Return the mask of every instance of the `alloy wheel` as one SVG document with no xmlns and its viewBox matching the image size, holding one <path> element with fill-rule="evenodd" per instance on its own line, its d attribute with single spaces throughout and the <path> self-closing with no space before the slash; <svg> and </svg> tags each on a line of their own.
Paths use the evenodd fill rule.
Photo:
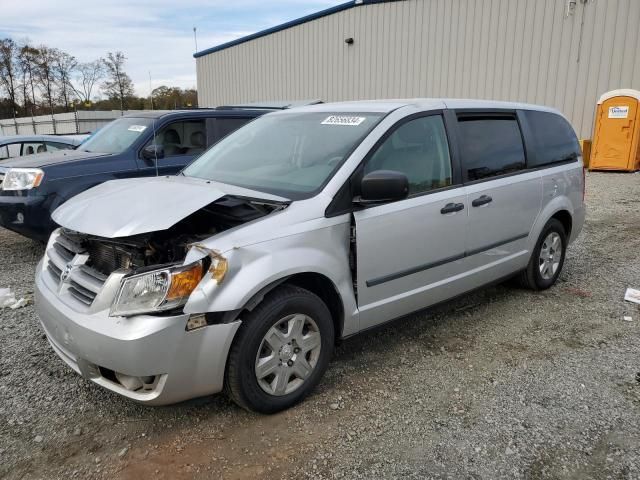
<svg viewBox="0 0 640 480">
<path fill-rule="evenodd" d="M 549 280 L 553 278 L 559 268 L 563 250 L 562 239 L 558 233 L 551 231 L 545 238 L 541 246 L 538 261 L 539 269 L 541 277 L 545 280 Z"/>
<path fill-rule="evenodd" d="M 256 356 L 255 367 L 255 375 L 261 389 L 270 395 L 279 396 L 291 393 L 299 388 L 311 374 L 316 366 L 319 358 L 321 346 L 321 334 L 315 321 L 309 316 L 302 314 L 293 314 L 278 320 L 267 332 L 262 340 Z"/>
</svg>

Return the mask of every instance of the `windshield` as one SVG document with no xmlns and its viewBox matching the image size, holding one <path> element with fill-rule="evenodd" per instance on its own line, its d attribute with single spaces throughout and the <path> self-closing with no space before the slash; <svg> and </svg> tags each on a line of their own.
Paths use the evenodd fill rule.
<svg viewBox="0 0 640 480">
<path fill-rule="evenodd" d="M 266 192 L 292 199 L 300 199 L 312 197 L 331 177 L 351 152 L 382 118 L 380 113 L 291 113 L 268 115 L 257 119 L 229 135 L 215 145 L 184 170 L 185 175 L 211 180 Z"/>
<path fill-rule="evenodd" d="M 102 128 L 80 145 L 79 150 L 89 152 L 115 154 L 120 153 L 128 148 L 152 125 L 153 119 L 147 118 L 131 118 L 125 117 L 113 121 Z"/>
</svg>

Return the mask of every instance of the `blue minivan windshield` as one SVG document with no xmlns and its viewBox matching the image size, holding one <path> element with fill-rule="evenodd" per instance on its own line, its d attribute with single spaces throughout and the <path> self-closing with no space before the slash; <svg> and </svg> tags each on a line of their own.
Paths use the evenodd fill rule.
<svg viewBox="0 0 640 480">
<path fill-rule="evenodd" d="M 96 153 L 117 154 L 121 153 L 131 146 L 136 140 L 146 133 L 147 129 L 152 127 L 154 119 L 148 118 L 137 118 L 125 117 L 113 121 L 108 124 L 82 143 L 78 149 L 82 151 Z"/>
<path fill-rule="evenodd" d="M 383 117 L 381 113 L 366 113 L 288 112 L 263 116 L 227 136 L 203 154 L 182 172 L 186 175 L 225 183 L 295 199 L 309 198 L 322 188 L 355 148 Z"/>
</svg>

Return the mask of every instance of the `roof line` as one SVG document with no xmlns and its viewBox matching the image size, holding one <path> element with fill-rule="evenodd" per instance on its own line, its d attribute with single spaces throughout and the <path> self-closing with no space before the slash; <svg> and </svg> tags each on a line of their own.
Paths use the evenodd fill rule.
<svg viewBox="0 0 640 480">
<path fill-rule="evenodd" d="M 381 3 L 388 0 L 350 0 L 350 1 L 293 20 L 240 38 L 235 40 L 230 41 L 217 46 L 194 53 L 192 57 L 197 58 L 205 55 L 223 50 L 261 37 L 299 25 L 358 6 L 366 4 L 377 3 Z"/>
</svg>

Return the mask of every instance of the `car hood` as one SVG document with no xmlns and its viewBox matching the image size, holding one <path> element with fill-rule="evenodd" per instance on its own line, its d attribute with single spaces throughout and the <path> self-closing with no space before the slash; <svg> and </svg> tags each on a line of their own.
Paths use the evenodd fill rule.
<svg viewBox="0 0 640 480">
<path fill-rule="evenodd" d="M 82 233 L 108 238 L 115 238 L 166 230 L 191 214 L 226 195 L 232 195 L 277 202 L 287 202 L 287 199 L 255 191 L 185 176 L 137 178 L 109 181 L 77 195 L 56 209 L 52 215 L 53 220 L 63 227 Z"/>
<path fill-rule="evenodd" d="M 94 158 L 105 156 L 110 154 L 99 153 L 95 153 L 77 150 L 61 150 L 56 152 L 35 154 L 19 157 L 10 158 L 0 162 L 0 167 L 19 168 L 39 168 L 55 164 L 78 160 Z"/>
</svg>

